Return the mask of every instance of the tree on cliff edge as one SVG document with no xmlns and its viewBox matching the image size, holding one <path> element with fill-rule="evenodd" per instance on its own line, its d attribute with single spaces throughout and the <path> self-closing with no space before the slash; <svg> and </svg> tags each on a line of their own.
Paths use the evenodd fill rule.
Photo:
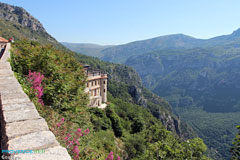
<svg viewBox="0 0 240 160">
<path fill-rule="evenodd" d="M 231 148 L 232 158 L 230 159 L 235 160 L 239 160 L 240 158 L 240 126 L 237 126 L 238 132 L 235 139 L 234 138 L 233 147 Z"/>
</svg>

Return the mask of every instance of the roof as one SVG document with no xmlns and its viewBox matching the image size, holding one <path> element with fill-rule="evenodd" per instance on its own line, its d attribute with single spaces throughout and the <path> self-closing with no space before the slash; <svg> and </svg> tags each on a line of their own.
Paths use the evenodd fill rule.
<svg viewBox="0 0 240 160">
<path fill-rule="evenodd" d="M 8 40 L 4 39 L 6 38 L 0 37 L 0 42 L 8 43 Z"/>
</svg>

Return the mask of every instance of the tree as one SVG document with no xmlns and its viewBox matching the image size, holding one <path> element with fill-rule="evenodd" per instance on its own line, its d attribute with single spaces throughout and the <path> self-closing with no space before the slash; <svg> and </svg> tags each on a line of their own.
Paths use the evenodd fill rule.
<svg viewBox="0 0 240 160">
<path fill-rule="evenodd" d="M 238 129 L 238 132 L 235 139 L 234 138 L 233 147 L 231 148 L 232 158 L 230 159 L 235 160 L 239 160 L 240 158 L 240 126 L 235 127 Z"/>
</svg>

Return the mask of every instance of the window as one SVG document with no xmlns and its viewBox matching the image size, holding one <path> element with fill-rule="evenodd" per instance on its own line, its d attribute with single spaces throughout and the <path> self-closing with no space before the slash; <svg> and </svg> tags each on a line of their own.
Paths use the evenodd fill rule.
<svg viewBox="0 0 240 160">
<path fill-rule="evenodd" d="M 97 90 L 95 88 L 94 92 L 94 96 L 96 96 L 96 94 Z"/>
<path fill-rule="evenodd" d="M 97 81 L 95 81 L 95 85 L 97 85 Z"/>
<path fill-rule="evenodd" d="M 104 91 L 105 93 L 105 88 Z"/>
<path fill-rule="evenodd" d="M 105 80 L 104 83 L 105 85 Z"/>
<path fill-rule="evenodd" d="M 92 80 L 92 85 L 93 86 L 94 86 L 93 83 L 94 84 Z"/>
<path fill-rule="evenodd" d="M 87 81 L 87 87 L 89 87 L 89 83 Z"/>
</svg>

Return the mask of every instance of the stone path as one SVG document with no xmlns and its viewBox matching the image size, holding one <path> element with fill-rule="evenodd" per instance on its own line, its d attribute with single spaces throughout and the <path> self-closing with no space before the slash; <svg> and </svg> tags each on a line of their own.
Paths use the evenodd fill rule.
<svg viewBox="0 0 240 160">
<path fill-rule="evenodd" d="M 45 120 L 40 116 L 35 107 L 28 97 L 23 91 L 20 85 L 14 76 L 14 75 L 9 62 L 8 61 L 10 54 L 9 50 L 11 45 L 9 43 L 0 61 L 0 109 L 1 136 L 1 148 L 5 150 L 43 150 L 45 153 L 30 153 L 14 155 L 15 160 L 17 157 L 21 160 L 72 160 L 68 153 L 66 149 L 60 146 L 52 132 L 49 129 Z"/>
</svg>

